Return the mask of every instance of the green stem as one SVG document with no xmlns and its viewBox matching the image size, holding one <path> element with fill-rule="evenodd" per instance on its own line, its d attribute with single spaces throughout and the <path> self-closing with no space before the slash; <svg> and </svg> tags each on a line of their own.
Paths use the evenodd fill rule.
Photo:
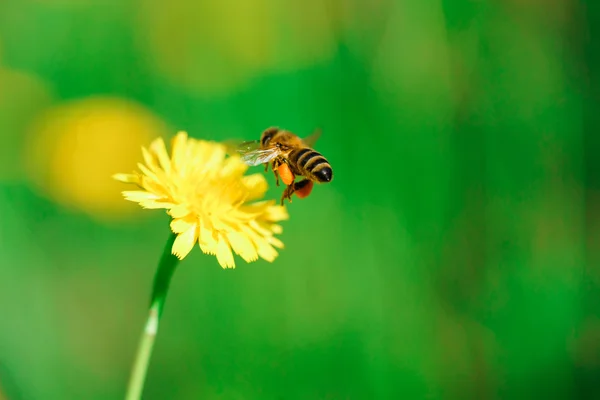
<svg viewBox="0 0 600 400">
<path fill-rule="evenodd" d="M 126 400 L 137 400 L 141 398 L 149 362 L 163 309 L 170 282 L 179 260 L 171 252 L 176 235 L 172 233 L 166 244 L 154 278 L 153 289 L 150 304 L 149 313 L 143 333 L 140 340 L 127 391 Z"/>
</svg>

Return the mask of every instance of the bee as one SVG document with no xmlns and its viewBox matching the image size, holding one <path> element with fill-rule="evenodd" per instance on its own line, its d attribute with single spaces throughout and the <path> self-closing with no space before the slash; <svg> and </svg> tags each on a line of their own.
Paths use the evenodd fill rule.
<svg viewBox="0 0 600 400">
<path fill-rule="evenodd" d="M 261 134 L 260 140 L 244 142 L 238 147 L 238 151 L 241 155 L 243 161 L 250 166 L 265 164 L 265 172 L 267 172 L 270 164 L 278 187 L 280 178 L 287 186 L 283 193 L 281 200 L 281 206 L 286 198 L 292 203 L 291 195 L 295 194 L 300 198 L 305 198 L 311 193 L 314 183 L 329 183 L 333 177 L 333 170 L 326 158 L 312 148 L 320 136 L 322 131 L 317 130 L 308 137 L 302 138 L 291 132 L 277 127 L 270 127 Z M 297 182 L 295 180 L 298 175 L 305 178 Z"/>
</svg>

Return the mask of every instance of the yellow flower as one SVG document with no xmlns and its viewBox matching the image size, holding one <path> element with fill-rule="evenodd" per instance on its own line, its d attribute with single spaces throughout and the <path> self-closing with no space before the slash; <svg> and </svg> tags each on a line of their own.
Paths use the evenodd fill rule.
<svg viewBox="0 0 600 400">
<path fill-rule="evenodd" d="M 197 241 L 204 254 L 216 255 L 219 264 L 224 268 L 236 268 L 232 250 L 247 262 L 254 262 L 260 257 L 272 263 L 278 254 L 274 247 L 283 248 L 283 243 L 273 235 L 282 233 L 282 227 L 275 223 L 289 218 L 284 206 L 275 205 L 275 201 L 254 201 L 263 197 L 268 187 L 265 177 L 260 173 L 244 176 L 248 167 L 237 155 L 226 157 L 226 147 L 219 143 L 192 139 L 184 132 L 179 132 L 173 140 L 171 158 L 167 152 L 164 141 L 160 138 L 153 141 L 148 149 L 142 148 L 145 165 L 138 163 L 139 172 L 131 174 L 117 174 L 112 177 L 122 182 L 136 184 L 141 190 L 123 192 L 125 199 L 139 203 L 143 208 L 152 209 L 164 208 L 173 219 L 170 226 L 177 236 L 171 251 L 181 260 L 190 252 Z"/>
</svg>

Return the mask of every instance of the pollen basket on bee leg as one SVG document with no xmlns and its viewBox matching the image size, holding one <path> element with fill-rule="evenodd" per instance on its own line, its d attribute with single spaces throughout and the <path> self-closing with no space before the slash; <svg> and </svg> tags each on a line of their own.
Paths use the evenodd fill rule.
<svg viewBox="0 0 600 400">
<path fill-rule="evenodd" d="M 283 182 L 287 185 L 289 185 L 294 181 L 295 177 L 294 175 L 287 164 L 283 163 L 277 169 L 279 175 Z"/>
<path fill-rule="evenodd" d="M 304 185 L 296 189 L 294 193 L 296 194 L 298 198 L 302 199 L 308 197 L 312 191 L 314 184 L 312 181 L 307 181 Z"/>
</svg>

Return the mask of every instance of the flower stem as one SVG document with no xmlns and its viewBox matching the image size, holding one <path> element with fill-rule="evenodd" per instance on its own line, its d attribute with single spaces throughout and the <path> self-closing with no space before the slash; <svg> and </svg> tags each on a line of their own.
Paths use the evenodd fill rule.
<svg viewBox="0 0 600 400">
<path fill-rule="evenodd" d="M 143 333 L 140 340 L 127 391 L 126 400 L 137 400 L 141 398 L 146 375 L 156 335 L 158 331 L 159 323 L 171 279 L 179 260 L 171 252 L 176 235 L 172 233 L 166 244 L 154 278 L 153 289 L 150 304 L 149 313 Z"/>
</svg>

